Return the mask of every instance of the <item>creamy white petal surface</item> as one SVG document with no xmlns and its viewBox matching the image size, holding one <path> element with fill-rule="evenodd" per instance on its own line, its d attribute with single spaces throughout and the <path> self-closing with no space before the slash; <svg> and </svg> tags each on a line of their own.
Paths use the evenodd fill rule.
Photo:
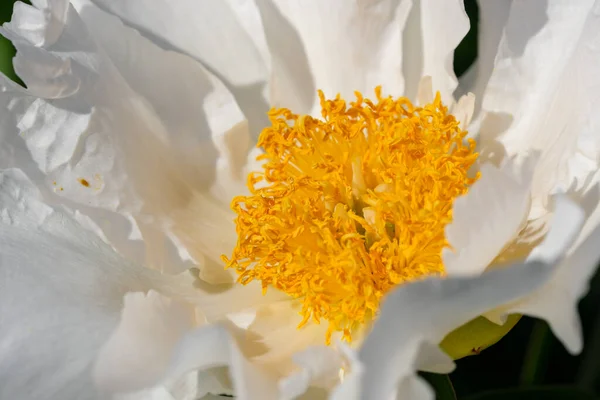
<svg viewBox="0 0 600 400">
<path fill-rule="evenodd" d="M 589 218 L 570 253 L 583 260 L 576 266 L 566 260 L 561 264 L 552 280 L 530 297 L 516 304 L 487 313 L 488 318 L 500 323 L 507 314 L 520 312 L 548 320 L 554 332 L 573 354 L 582 350 L 581 336 L 576 307 L 579 300 L 587 290 L 587 282 L 596 265 L 593 244 L 580 248 L 580 244 L 587 238 L 593 242 L 597 219 L 591 211 L 596 208 L 597 193 L 600 127 L 595 110 L 599 105 L 597 69 L 600 58 L 599 2 L 591 1 L 576 3 L 556 1 L 552 2 L 512 2 L 499 42 L 499 51 L 484 97 L 480 141 L 484 152 L 507 152 L 500 157 L 511 157 L 522 160 L 532 152 L 539 152 L 541 156 L 535 171 L 531 188 L 532 204 L 528 219 L 533 220 L 551 212 L 551 195 L 557 192 L 564 192 L 581 199 Z M 539 256 L 539 248 L 533 250 L 530 259 Z"/>
<path fill-rule="evenodd" d="M 327 328 L 326 324 L 308 324 L 304 329 L 298 329 L 300 304 L 286 296 L 279 302 L 274 302 L 257 311 L 255 320 L 248 327 L 248 333 L 258 335 L 259 342 L 262 346 L 262 351 L 254 359 L 268 367 L 276 374 L 283 376 L 290 373 L 294 368 L 293 356 L 311 346 L 324 344 L 324 339 Z"/>
<path fill-rule="evenodd" d="M 184 399 L 226 389 L 225 370 L 238 398 L 267 400 L 322 396 L 339 384 L 340 367 L 346 374 L 344 383 L 333 391 L 333 399 L 432 398 L 431 389 L 414 374 L 417 369 L 448 373 L 454 364 L 437 345 L 447 333 L 482 313 L 500 322 L 505 313 L 519 312 L 547 319 L 557 335 L 573 353 L 582 349 L 575 303 L 583 296 L 598 257 L 597 217 L 590 218 L 578 238 L 584 212 L 564 197 L 558 197 L 554 211 L 547 200 L 556 192 L 575 188 L 578 199 L 592 192 L 599 159 L 597 107 L 600 1 L 515 2 L 482 6 L 482 22 L 497 12 L 503 17 L 481 30 L 480 60 L 471 72 L 471 86 L 483 100 L 482 119 L 468 126 L 479 101 L 470 94 L 455 102 L 452 96 L 458 83 L 452 69 L 453 51 L 469 28 L 462 1 L 405 0 L 345 1 L 228 0 L 216 3 L 183 0 L 174 4 L 166 0 L 36 0 L 33 6 L 17 3 L 12 21 L 1 30 L 17 47 L 16 71 L 28 86 L 26 90 L 0 75 L 0 168 L 21 167 L 0 174 L 0 312 L 4 322 L 0 328 L 0 397 L 26 399 L 49 398 Z M 248 163 L 252 139 L 267 122 L 265 114 L 270 105 L 291 107 L 293 112 L 318 114 L 316 89 L 351 99 L 355 89 L 370 97 L 377 84 L 387 93 L 428 102 L 437 90 L 465 129 L 480 129 L 482 160 L 502 163 L 481 166 L 482 177 L 465 196 L 456 200 L 446 235 L 456 252 L 444 252 L 448 279 L 432 278 L 399 287 L 386 299 L 371 334 L 360 344 L 323 346 L 326 324 L 312 324 L 298 330 L 300 302 L 272 289 L 263 297 L 260 281 L 244 286 L 235 283 L 235 270 L 224 271 L 221 255 L 230 256 L 237 238 L 229 203 L 233 196 L 246 193 L 245 176 L 257 163 Z M 537 213 L 550 220 L 544 242 L 510 268 L 487 267 Z M 5 371 L 24 371 L 16 379 Z"/>
<path fill-rule="evenodd" d="M 577 308 L 578 301 L 587 293 L 589 280 L 592 276 L 600 259 L 597 249 L 600 244 L 600 227 L 597 227 L 583 242 L 571 249 L 567 255 L 559 264 L 551 279 L 543 286 L 524 298 L 486 314 L 491 320 L 502 323 L 507 314 L 519 313 L 545 319 L 549 324 L 552 330 L 570 352 L 576 354 L 582 350 L 583 343 L 581 328 Z M 534 249 L 529 259 L 534 260 L 544 260 L 555 257 L 563 245 L 561 235 L 555 235 L 557 229 L 565 229 L 572 221 L 559 220 L 555 222 L 544 243 Z M 571 219 L 583 221 L 581 210 L 573 210 Z M 555 200 L 557 207 L 569 207 L 568 202 L 560 197 Z M 573 241 L 578 237 L 574 236 Z"/>
<path fill-rule="evenodd" d="M 6 26 L 6 34 L 13 38 L 19 52 L 15 62 L 17 71 L 28 85 L 27 91 L 4 79 L 5 92 L 1 96 L 11 115 L 3 135 L 8 136 L 4 142 L 15 149 L 9 151 L 5 167 L 18 165 L 44 184 L 46 191 L 55 191 L 59 201 L 75 201 L 97 220 L 111 241 L 124 253 L 157 268 L 177 270 L 168 249 L 177 246 L 156 223 L 174 208 L 181 208 L 191 197 L 190 188 L 224 190 L 242 186 L 249 138 L 245 119 L 228 90 L 198 63 L 187 56 L 162 50 L 117 20 L 84 1 L 77 2 L 85 22 L 62 0 L 37 8 L 25 5 L 17 7 L 15 20 Z M 135 242 L 127 239 L 132 221 L 138 226 L 146 246 L 145 260 L 140 258 L 140 252 L 122 244 Z M 128 221 L 107 211 L 91 210 L 90 206 L 134 214 L 136 218 Z M 33 30 L 42 38 L 33 43 L 17 36 L 22 33 L 27 39 Z M 32 26 L 25 20 L 34 14 L 41 23 Z M 43 16 L 56 14 L 63 17 L 46 22 Z M 139 63 L 144 64 L 143 73 L 138 72 Z M 203 264 L 201 255 L 195 261 Z M 81 50 L 68 52 L 69 47 Z"/>
<path fill-rule="evenodd" d="M 479 13 L 477 57 L 474 63 L 464 75 L 460 77 L 459 87 L 457 89 L 458 94 L 463 94 L 470 92 L 474 93 L 476 101 L 475 108 L 475 114 L 478 114 L 481 108 L 482 99 L 493 69 L 498 47 L 503 31 L 508 19 L 509 13 L 513 0 L 495 1 L 490 1 L 478 0 Z"/>
<path fill-rule="evenodd" d="M 268 122 L 265 114 L 269 108 L 266 93 L 266 84 L 269 75 L 268 58 L 262 24 L 253 2 L 236 0 L 220 1 L 215 4 L 188 0 L 179 2 L 175 5 L 167 0 L 137 0 L 125 2 L 112 0 L 93 0 L 100 6 L 119 16 L 127 23 L 140 29 L 141 32 L 164 48 L 185 53 L 199 60 L 222 80 L 236 97 L 238 103 L 251 124 L 253 135 L 257 135 Z"/>
<path fill-rule="evenodd" d="M 433 0 L 415 0 L 411 14 L 411 22 L 404 34 L 405 42 L 411 43 L 404 55 L 405 64 L 412 64 L 411 75 L 406 74 L 406 81 L 417 82 L 422 76 L 431 76 L 435 90 L 441 93 L 443 101 L 448 104 L 453 100 L 452 94 L 458 83 L 453 68 L 454 50 L 460 42 L 469 29 L 469 22 L 462 1 L 458 0 L 447 1 L 440 3 Z M 407 96 L 415 96 L 409 90 Z"/>
<path fill-rule="evenodd" d="M 268 46 L 271 54 L 272 70 L 270 93 L 272 105 L 292 108 L 293 112 L 318 115 L 317 89 L 322 89 L 327 96 L 335 96 L 338 92 L 345 98 L 352 98 L 355 90 L 370 94 L 375 87 L 385 81 L 385 93 L 403 93 L 402 58 L 402 32 L 410 7 L 410 1 L 382 0 L 370 3 L 338 1 L 284 1 L 258 0 L 257 4 L 262 16 Z"/>
<path fill-rule="evenodd" d="M 506 245 L 516 237 L 529 212 L 531 185 L 536 159 L 532 157 L 519 170 L 513 163 L 508 162 L 500 168 L 487 164 L 483 165 L 480 171 L 482 175 L 479 181 L 475 182 L 467 194 L 456 199 L 453 206 L 453 220 L 446 228 L 445 235 L 452 249 L 446 248 L 442 251 L 445 268 L 449 276 L 479 274 L 483 272 Z"/>
<path fill-rule="evenodd" d="M 275 398 L 277 393 L 276 381 L 244 359 L 228 331 L 218 325 L 199 328 L 192 330 L 194 316 L 192 307 L 188 304 L 179 303 L 151 291 L 146 295 L 139 293 L 130 293 L 125 298 L 125 303 L 119 326 L 101 351 L 93 372 L 99 386 L 112 392 L 124 392 L 141 389 L 184 376 L 191 371 L 222 366 L 229 366 L 237 398 L 246 399 Z"/>
<path fill-rule="evenodd" d="M 0 311 L 3 323 L 0 328 L 0 392 L 3 398 L 34 399 L 61 399 L 70 398 L 93 399 L 102 398 L 94 388 L 90 372 L 97 350 L 108 337 L 117 323 L 123 295 L 129 290 L 146 290 L 148 283 L 144 276 L 145 270 L 133 268 L 93 234 L 83 229 L 67 214 L 57 212 L 36 199 L 37 191 L 19 170 L 10 170 L 0 174 L 0 273 L 2 277 L 0 285 Z"/>
<path fill-rule="evenodd" d="M 429 279 L 400 287 L 390 294 L 382 306 L 381 313 L 372 331 L 359 351 L 358 360 L 362 372 L 353 376 L 361 383 L 344 381 L 343 385 L 357 385 L 361 398 L 390 398 L 398 384 L 400 390 L 407 390 L 406 397 L 401 392 L 399 398 L 412 398 L 409 393 L 424 392 L 423 385 L 413 374 L 420 355 L 420 347 L 424 344 L 436 346 L 446 333 L 476 317 L 487 310 L 501 305 L 513 298 L 523 297 L 550 280 L 569 245 L 573 243 L 581 226 L 581 210 L 574 204 L 565 199 L 557 208 L 552 229 L 543 245 L 549 250 L 539 257 L 542 262 L 519 263 L 507 268 L 487 272 L 475 278 Z M 402 382 L 413 379 L 412 383 Z"/>
<path fill-rule="evenodd" d="M 284 393 L 286 399 L 291 399 L 300 396 L 306 392 L 310 386 L 322 387 L 326 389 L 330 389 L 338 383 L 340 369 L 343 365 L 342 355 L 337 351 L 330 347 L 324 346 L 314 346 L 294 355 L 294 362 L 301 367 L 301 370 L 284 379 L 280 380 L 279 384 L 282 395 Z"/>
<path fill-rule="evenodd" d="M 513 2 L 505 29 L 500 40 L 498 56 L 483 99 L 483 111 L 490 116 L 504 116 L 510 120 L 510 128 L 498 127 L 481 132 L 482 138 L 494 136 L 505 146 L 508 154 L 522 157 L 532 150 L 540 150 L 542 154 L 534 179 L 534 195 L 543 205 L 547 203 L 548 197 L 555 189 L 565 190 L 575 184 L 579 189 L 585 185 L 587 176 L 598 168 L 598 160 L 600 156 L 598 133 L 600 126 L 597 113 L 592 112 L 600 106 L 598 91 L 600 80 L 597 73 L 600 61 L 600 41 L 599 2 L 591 0 L 574 3 L 569 1 L 535 2 Z"/>
<path fill-rule="evenodd" d="M 194 186 L 201 179 L 210 183 L 219 152 L 226 160 L 239 162 L 240 155 L 245 156 L 248 142 L 237 125 L 245 121 L 231 94 L 199 64 L 182 55 L 163 51 L 117 21 L 90 6 L 81 7 L 90 21 L 112 25 L 109 31 L 86 27 L 72 7 L 62 27 L 62 33 L 52 48 L 82 48 L 77 52 L 64 52 L 37 47 L 18 36 L 29 28 L 16 22 L 6 24 L 4 32 L 14 40 L 18 53 L 15 63 L 17 72 L 29 87 L 28 93 L 49 100 L 38 99 L 25 110 L 17 127 L 28 143 L 33 156 L 41 170 L 64 189 L 60 194 L 85 203 L 114 209 L 139 211 L 142 207 L 156 207 L 162 211 L 185 199 L 185 189 L 178 186 L 183 183 Z M 165 98 L 160 95 L 181 97 L 184 107 L 165 107 Z M 142 74 L 132 72 L 132 60 L 153 65 Z M 57 134 L 64 135 L 53 140 L 39 132 L 42 127 L 47 131 L 52 126 Z M 91 187 L 80 185 L 77 178 L 86 178 Z M 41 15 L 54 12 L 52 7 L 37 11 Z M 130 52 L 125 56 L 125 49 L 136 49 L 135 59 Z M 236 140 L 225 140 L 228 134 L 237 134 Z M 195 88 L 194 93 L 181 90 L 187 86 Z M 202 156 L 202 151 L 212 146 L 214 150 Z M 121 41 L 111 40 L 110 32 L 119 37 Z M 175 82 L 174 71 L 181 82 Z M 23 97 L 16 102 L 32 100 Z"/>
<path fill-rule="evenodd" d="M 139 292 L 130 292 L 125 295 L 120 324 L 101 351 L 96 362 L 94 374 L 96 381 L 100 387 L 109 388 L 116 392 L 127 392 L 136 389 L 151 387 L 161 378 L 164 371 L 164 365 L 170 361 L 172 349 L 184 334 L 194 326 L 194 309 L 188 304 L 178 303 L 152 290 L 147 293 Z"/>
<path fill-rule="evenodd" d="M 198 185 L 205 183 L 201 179 L 210 179 L 219 156 L 229 167 L 239 180 L 243 180 L 241 173 L 250 144 L 247 123 L 231 94 L 201 64 L 184 55 L 161 49 L 134 30 L 126 27 L 117 18 L 102 11 L 86 0 L 76 0 L 74 5 L 94 40 L 110 59 L 130 88 L 149 102 L 168 135 L 168 142 L 175 150 L 180 161 L 190 165 L 190 170 L 186 172 L 185 180 Z"/>
<path fill-rule="evenodd" d="M 263 391 L 277 391 L 276 382 L 267 379 L 252 388 L 258 370 L 249 366 L 224 328 L 216 326 L 192 330 L 192 303 L 184 304 L 168 299 L 156 292 L 143 293 L 152 289 L 178 296 L 180 301 L 186 300 L 186 290 L 179 281 L 133 265 L 119 256 L 92 232 L 83 228 L 66 211 L 59 212 L 43 204 L 36 189 L 19 170 L 8 170 L 0 175 L 0 240 L 2 284 L 2 331 L 0 336 L 2 393 L 11 398 L 36 399 L 42 397 L 51 399 L 72 398 L 106 398 L 108 392 L 137 390 L 176 381 L 190 371 L 224 365 L 232 368 L 234 386 L 248 393 L 253 398 L 261 398 Z M 188 294 L 196 299 L 210 296 L 201 290 L 188 287 Z M 101 346 L 100 358 L 97 362 L 95 376 L 102 392 L 98 391 L 92 377 L 92 368 Z M 118 319 L 126 292 L 139 292 L 126 295 L 120 325 Z M 202 356 L 188 358 L 192 348 Z M 31 379 L 37 380 L 35 385 L 30 385 Z"/>
</svg>

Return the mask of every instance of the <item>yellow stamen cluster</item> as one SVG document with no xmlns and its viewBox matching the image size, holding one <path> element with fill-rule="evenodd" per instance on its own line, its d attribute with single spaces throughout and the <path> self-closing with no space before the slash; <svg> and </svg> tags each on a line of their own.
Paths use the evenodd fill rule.
<svg viewBox="0 0 600 400">
<path fill-rule="evenodd" d="M 265 161 L 264 170 L 247 177 L 251 195 L 235 197 L 231 205 L 236 214 L 238 242 L 226 266 L 236 268 L 242 285 L 260 279 L 264 291 L 271 286 L 288 294 L 302 303 L 300 328 L 312 318 L 317 324 L 323 319 L 329 322 L 327 343 L 334 331 L 342 331 L 345 339 L 350 340 L 352 332 L 376 315 L 382 297 L 396 285 L 430 275 L 444 274 L 441 252 L 446 245 L 444 227 L 452 220 L 452 200 L 466 192 L 475 179 L 467 177 L 467 171 L 477 158 L 474 141 L 464 144 L 465 131 L 461 131 L 456 120 L 442 104 L 438 93 L 433 103 L 418 108 L 405 98 L 381 97 L 381 88 L 376 88 L 376 102 L 365 99 L 357 92 L 357 99 L 349 105 L 339 97 L 327 101 L 319 91 L 323 120 L 294 114 L 289 109 L 273 109 L 269 114 L 272 126 L 262 132 L 258 145 L 265 151 L 259 158 Z"/>
</svg>

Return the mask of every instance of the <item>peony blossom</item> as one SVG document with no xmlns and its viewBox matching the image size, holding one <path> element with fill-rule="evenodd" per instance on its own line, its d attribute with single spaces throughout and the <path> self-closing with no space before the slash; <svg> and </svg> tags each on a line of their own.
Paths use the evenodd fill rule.
<svg viewBox="0 0 600 400">
<path fill-rule="evenodd" d="M 459 82 L 452 71 L 453 52 L 470 27 L 461 1 L 341 1 L 231 0 L 216 2 L 149 0 L 34 0 L 32 6 L 17 2 L 12 20 L 0 29 L 18 50 L 13 64 L 25 87 L 1 76 L 0 183 L 0 397 L 22 399 L 196 399 L 228 392 L 241 399 L 331 398 L 336 399 L 430 399 L 434 393 L 415 371 L 451 372 L 452 358 L 467 355 L 451 346 L 454 331 L 481 315 L 488 319 L 492 330 L 506 328 L 521 314 L 545 319 L 569 352 L 578 353 L 583 347 L 576 307 L 599 260 L 598 195 L 599 129 L 598 108 L 600 9 L 596 1 L 481 2 L 479 60 Z"/>
</svg>

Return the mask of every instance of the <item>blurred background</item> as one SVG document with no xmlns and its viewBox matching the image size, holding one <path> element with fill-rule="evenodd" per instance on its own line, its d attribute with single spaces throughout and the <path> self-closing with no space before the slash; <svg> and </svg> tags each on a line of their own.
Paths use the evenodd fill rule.
<svg viewBox="0 0 600 400">
<path fill-rule="evenodd" d="M 544 322 L 525 317 L 497 344 L 477 355 L 458 360 L 456 371 L 448 376 L 424 375 L 437 389 L 438 399 L 492 400 L 509 399 L 587 400 L 600 398 L 600 306 L 600 274 L 596 274 L 590 285 L 590 292 L 581 302 L 579 307 L 584 331 L 585 347 L 581 355 L 571 356 L 553 336 L 548 327 Z M 466 8 L 471 20 L 471 30 L 455 53 L 454 67 L 458 76 L 462 75 L 477 57 L 478 8 L 475 0 L 466 0 Z M 0 37 L 0 70 L 10 78 L 18 81 L 12 68 L 13 46 L 5 39 Z M 0 0 L 0 24 L 9 21 L 12 13 L 13 0 Z"/>
</svg>

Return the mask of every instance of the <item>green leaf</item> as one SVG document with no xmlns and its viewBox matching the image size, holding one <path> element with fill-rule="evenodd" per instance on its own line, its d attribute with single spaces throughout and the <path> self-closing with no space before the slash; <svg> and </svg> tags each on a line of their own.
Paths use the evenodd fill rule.
<svg viewBox="0 0 600 400">
<path fill-rule="evenodd" d="M 551 400 L 597 400 L 596 396 L 590 393 L 573 387 L 555 386 L 548 386 L 544 387 L 539 387 L 512 389 L 507 389 L 491 391 L 482 393 L 465 398 L 464 400 L 534 400 L 538 399 Z"/>
<path fill-rule="evenodd" d="M 18 79 L 13 71 L 12 59 L 15 54 L 15 50 L 10 41 L 0 35 L 0 71 L 7 75 L 10 79 L 14 80 Z M 9 0 L 0 1 L 0 24 L 9 21 L 11 17 L 14 1 Z"/>
<path fill-rule="evenodd" d="M 420 374 L 433 388 L 436 394 L 436 400 L 455 400 L 457 399 L 455 391 L 451 381 L 448 375 L 442 374 L 438 374 L 421 372 Z"/>
</svg>

